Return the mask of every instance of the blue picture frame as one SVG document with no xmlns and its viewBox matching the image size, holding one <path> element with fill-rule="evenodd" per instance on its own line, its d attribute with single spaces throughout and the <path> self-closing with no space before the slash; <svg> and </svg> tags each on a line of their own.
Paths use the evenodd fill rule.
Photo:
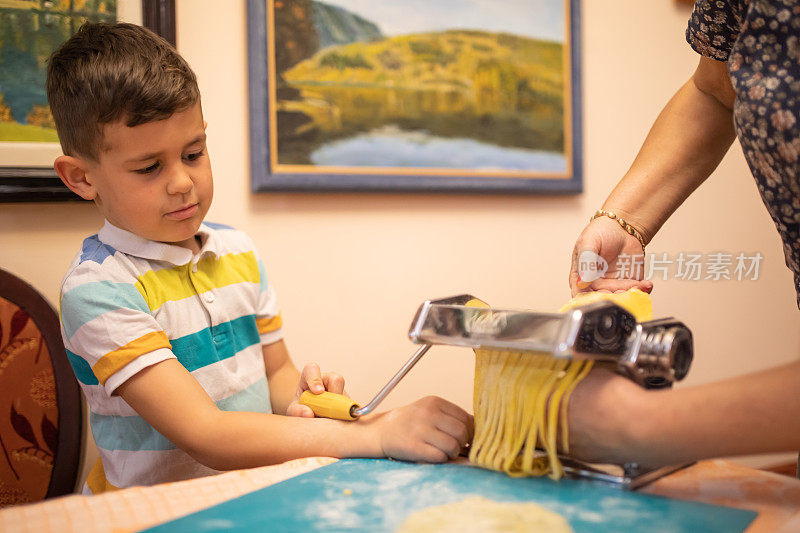
<svg viewBox="0 0 800 533">
<path fill-rule="evenodd" d="M 564 42 L 569 44 L 569 89 L 563 91 L 569 94 L 569 118 L 564 120 L 567 139 L 564 144 L 567 172 L 549 175 L 538 171 L 534 177 L 496 170 L 489 173 L 478 171 L 429 172 L 425 169 L 382 168 L 375 172 L 375 168 L 333 167 L 277 164 L 277 152 L 271 149 L 271 144 L 275 145 L 275 121 L 270 119 L 271 90 L 276 86 L 270 55 L 275 48 L 270 35 L 275 0 L 247 0 L 247 13 L 249 82 L 251 190 L 255 192 L 274 191 L 351 192 L 441 192 L 574 194 L 582 192 L 582 130 L 580 32 L 580 0 L 563 0 L 563 7 L 569 19 L 564 22 L 568 34 Z"/>
</svg>

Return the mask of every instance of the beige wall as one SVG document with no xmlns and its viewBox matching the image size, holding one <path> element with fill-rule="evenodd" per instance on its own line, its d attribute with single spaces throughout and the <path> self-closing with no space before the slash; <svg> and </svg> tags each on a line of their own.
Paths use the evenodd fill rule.
<svg viewBox="0 0 800 533">
<path fill-rule="evenodd" d="M 405 334 L 418 303 L 427 299 L 469 291 L 495 305 L 550 310 L 568 299 L 567 272 L 572 243 L 585 223 L 629 165 L 662 105 L 692 72 L 698 58 L 682 39 L 689 11 L 670 0 L 583 1 L 584 194 L 566 197 L 454 195 L 250 193 L 248 179 L 248 122 L 245 2 L 178 1 L 178 46 L 199 76 L 217 193 L 209 218 L 246 230 L 257 242 L 283 305 L 288 345 L 298 366 L 310 360 L 346 375 L 350 394 L 367 402 L 415 349 Z M 677 315 L 692 327 L 696 340 L 696 359 L 687 384 L 701 383 L 795 360 L 800 342 L 800 329 L 791 275 L 785 267 L 777 234 L 765 211 L 737 144 L 715 173 L 671 219 L 649 247 L 649 252 L 761 252 L 765 257 L 758 282 L 659 281 L 653 298 L 657 315 Z M 102 222 L 91 205 L 70 204 L 54 205 L 0 205 L 0 266 L 22 276 L 55 302 L 61 277 L 84 236 L 96 231 Z M 472 356 L 468 350 L 434 348 L 386 400 L 387 408 L 436 393 L 468 408 L 471 402 Z"/>
</svg>

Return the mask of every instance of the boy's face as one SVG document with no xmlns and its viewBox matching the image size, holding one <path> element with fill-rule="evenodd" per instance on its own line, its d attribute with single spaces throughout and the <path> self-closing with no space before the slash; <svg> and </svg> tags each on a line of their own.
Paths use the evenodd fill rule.
<svg viewBox="0 0 800 533">
<path fill-rule="evenodd" d="M 86 178 L 96 193 L 94 200 L 107 220 L 116 226 L 148 239 L 196 249 L 194 236 L 208 211 L 213 197 L 212 175 L 206 145 L 205 127 L 199 101 L 191 107 L 164 120 L 128 127 L 121 121 L 106 125 L 103 131 L 104 148 L 97 162 L 87 163 Z"/>
</svg>

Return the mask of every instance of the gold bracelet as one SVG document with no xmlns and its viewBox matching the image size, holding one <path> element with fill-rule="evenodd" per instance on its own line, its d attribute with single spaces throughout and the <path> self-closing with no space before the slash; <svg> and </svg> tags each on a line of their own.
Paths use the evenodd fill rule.
<svg viewBox="0 0 800 533">
<path fill-rule="evenodd" d="M 601 209 L 596 211 L 594 215 L 590 218 L 590 222 L 601 216 L 605 216 L 619 223 L 620 226 L 629 234 L 635 237 L 640 242 L 644 254 L 645 246 L 645 240 L 639 231 L 629 223 L 612 212 Z"/>
</svg>

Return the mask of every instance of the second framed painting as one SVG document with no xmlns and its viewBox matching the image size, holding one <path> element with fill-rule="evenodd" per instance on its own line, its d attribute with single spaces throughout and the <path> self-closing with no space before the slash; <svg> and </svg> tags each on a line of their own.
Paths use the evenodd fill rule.
<svg viewBox="0 0 800 533">
<path fill-rule="evenodd" d="M 248 29 L 252 190 L 483 192 L 578 193 L 582 190 L 580 80 L 580 1 L 576 0 L 287 0 L 248 0 Z"/>
<path fill-rule="evenodd" d="M 81 200 L 78 196 L 70 191 L 57 176 L 53 168 L 53 161 L 61 152 L 54 121 L 47 101 L 45 85 L 48 57 L 86 22 L 126 22 L 143 25 L 175 44 L 174 0 L 97 0 L 77 2 L 70 0 L 24 0 L 0 1 L 0 203 L 68 201 Z"/>
</svg>

